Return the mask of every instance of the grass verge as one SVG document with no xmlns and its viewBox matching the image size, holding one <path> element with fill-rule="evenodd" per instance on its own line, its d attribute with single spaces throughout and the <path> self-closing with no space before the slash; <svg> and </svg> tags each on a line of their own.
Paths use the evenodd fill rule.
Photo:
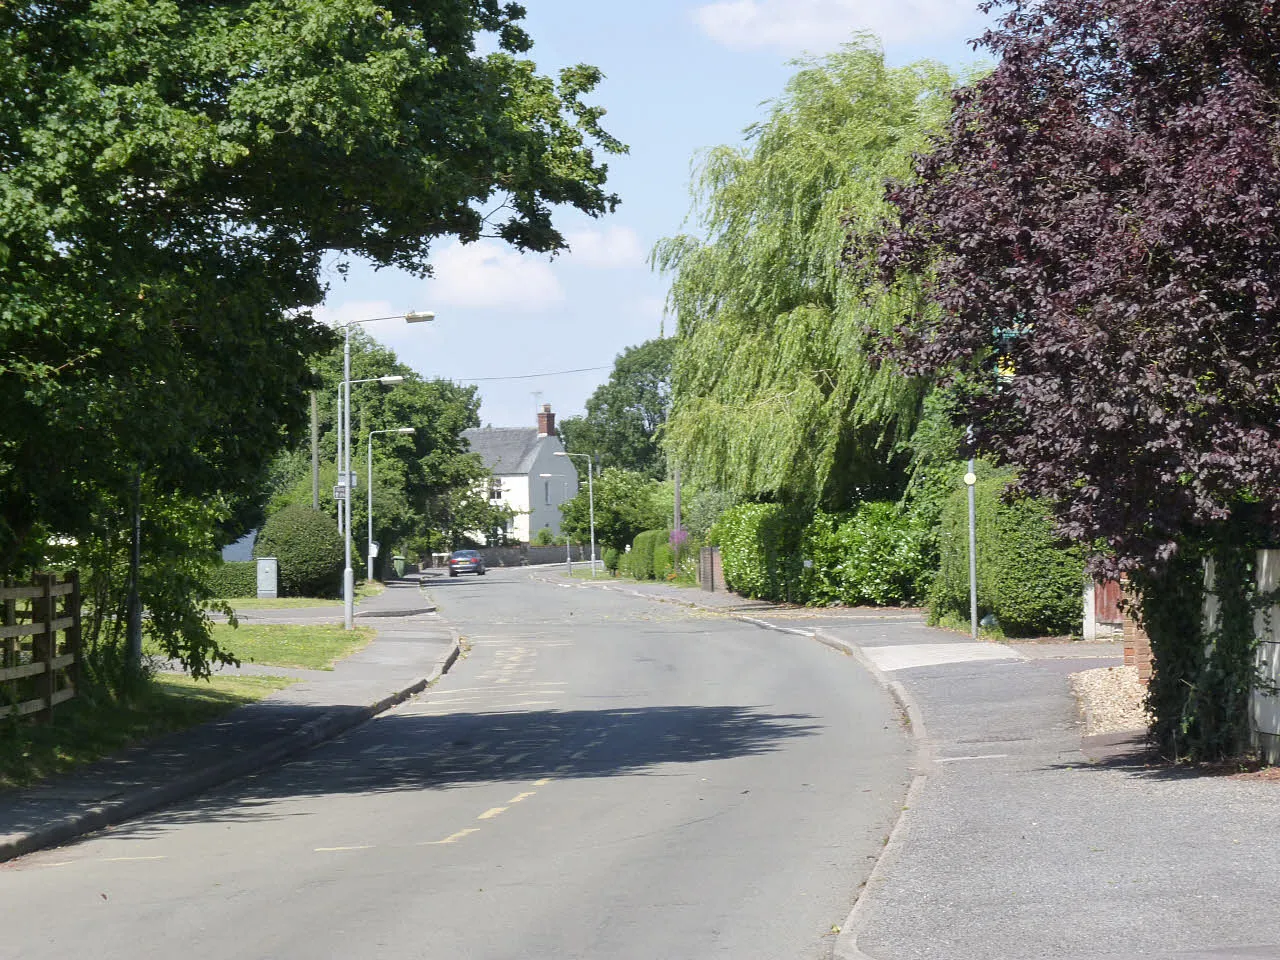
<svg viewBox="0 0 1280 960">
<path fill-rule="evenodd" d="M 223 622 L 213 625 L 213 636 L 220 647 L 231 652 L 243 662 L 275 666 L 319 670 L 331 670 L 336 662 L 365 647 L 376 634 L 371 627 L 359 627 L 349 632 L 339 624 L 295 625 L 261 624 L 242 624 L 236 629 Z"/>
<path fill-rule="evenodd" d="M 52 721 L 44 724 L 22 723 L 0 728 L 0 790 L 28 786 L 44 778 L 99 759 L 138 742 L 203 723 L 241 705 L 259 700 L 293 682 L 283 677 L 215 677 L 203 682 L 182 676 L 160 675 L 148 682 L 140 692 L 127 701 L 88 697 L 78 698 L 56 708 Z"/>
</svg>

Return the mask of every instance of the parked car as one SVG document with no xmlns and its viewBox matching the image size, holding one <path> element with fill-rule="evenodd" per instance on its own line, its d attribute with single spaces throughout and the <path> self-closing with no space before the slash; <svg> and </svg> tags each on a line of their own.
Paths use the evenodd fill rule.
<svg viewBox="0 0 1280 960">
<path fill-rule="evenodd" d="M 448 561 L 448 571 L 450 577 L 456 577 L 459 573 L 468 572 L 484 575 L 486 571 L 483 558 L 476 550 L 458 550 L 451 554 Z"/>
</svg>

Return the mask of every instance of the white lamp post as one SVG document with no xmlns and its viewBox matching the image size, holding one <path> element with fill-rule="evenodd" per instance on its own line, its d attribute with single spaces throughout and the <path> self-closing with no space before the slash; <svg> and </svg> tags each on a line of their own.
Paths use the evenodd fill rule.
<svg viewBox="0 0 1280 960">
<path fill-rule="evenodd" d="M 342 419 L 342 436 L 339 456 L 341 473 L 348 489 L 340 510 L 345 516 L 344 550 L 345 560 L 343 583 L 344 601 L 344 628 L 351 631 L 354 627 L 354 577 L 352 568 L 350 526 L 351 515 L 349 482 L 351 473 L 350 416 L 350 329 L 357 324 L 400 318 L 409 323 L 426 322 L 434 319 L 434 312 L 410 312 L 402 315 L 372 318 L 350 321 L 339 325 L 345 330 L 342 391 L 343 412 Z"/>
<path fill-rule="evenodd" d="M 343 406 L 342 387 L 338 390 L 337 415 L 338 467 L 341 472 L 341 460 L 343 445 Z M 389 375 L 381 377 L 359 379 L 350 381 L 350 386 L 375 382 L 386 385 L 396 384 L 403 381 L 405 377 L 398 375 Z M 338 512 L 338 526 L 340 534 L 346 533 L 341 507 Z M 349 481 L 349 476 L 344 477 L 340 476 L 339 481 L 345 488 L 350 486 Z M 349 497 L 350 492 L 348 488 L 347 492 Z"/>
<path fill-rule="evenodd" d="M 367 519 L 368 523 L 367 550 L 368 563 L 367 568 L 367 580 L 374 580 L 374 543 L 372 539 L 373 528 L 372 467 L 372 439 L 374 435 L 391 433 L 398 434 L 413 434 L 416 429 L 412 427 L 402 427 L 389 429 L 370 431 L 367 444 L 368 451 L 367 468 Z"/>
<path fill-rule="evenodd" d="M 589 510 L 591 551 L 590 556 L 592 579 L 596 577 L 596 556 L 594 526 L 594 509 L 592 471 L 593 462 L 590 454 L 572 454 L 565 451 L 555 451 L 554 455 L 573 458 L 584 458 L 587 462 L 589 501 Z"/>
</svg>

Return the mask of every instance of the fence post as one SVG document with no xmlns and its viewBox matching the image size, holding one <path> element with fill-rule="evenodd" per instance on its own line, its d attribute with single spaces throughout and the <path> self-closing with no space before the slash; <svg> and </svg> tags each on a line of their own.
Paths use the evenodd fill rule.
<svg viewBox="0 0 1280 960">
<path fill-rule="evenodd" d="M 73 620 L 73 625 L 67 632 L 68 651 L 74 658 L 67 671 L 68 680 L 75 694 L 79 696 L 82 675 L 81 660 L 82 633 L 80 584 L 78 570 L 70 570 L 66 575 L 66 582 L 71 583 L 71 592 L 67 595 L 68 605 L 68 614 Z"/>
<path fill-rule="evenodd" d="M 6 637 L 3 642 L 2 655 L 0 655 L 0 667 L 11 667 L 17 665 L 17 637 Z M 16 600 L 7 597 L 3 603 L 3 625 L 8 626 L 14 626 L 17 622 Z M 5 578 L 2 583 L 5 588 L 14 586 L 13 579 Z"/>
<path fill-rule="evenodd" d="M 57 682 L 53 662 L 57 654 L 57 634 L 53 627 L 53 623 L 56 617 L 56 600 L 52 591 L 57 577 L 53 574 L 43 574 L 39 578 L 42 591 L 41 604 L 44 623 L 44 662 L 45 666 L 44 685 L 44 694 L 46 718 L 52 719 Z"/>
</svg>

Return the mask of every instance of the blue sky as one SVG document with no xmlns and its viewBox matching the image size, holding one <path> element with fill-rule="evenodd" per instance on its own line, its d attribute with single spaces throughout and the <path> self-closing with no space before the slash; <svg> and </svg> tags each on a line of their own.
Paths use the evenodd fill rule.
<svg viewBox="0 0 1280 960">
<path fill-rule="evenodd" d="M 345 280 L 335 273 L 320 318 L 347 320 L 428 309 L 437 312 L 435 324 L 409 326 L 390 320 L 365 327 L 421 374 L 480 385 L 482 422 L 498 426 L 533 426 L 536 403 L 550 403 L 560 417 L 579 413 L 621 349 L 660 335 L 666 280 L 650 271 L 645 261 L 652 242 L 680 231 L 690 208 L 688 188 L 692 160 L 700 150 L 722 143 L 742 143 L 742 129 L 763 116 L 762 103 L 778 95 L 792 71 L 791 57 L 831 50 L 862 29 L 881 37 L 891 63 L 904 63 L 927 57 L 960 67 L 978 59 L 966 41 L 981 32 L 984 21 L 972 0 L 651 0 L 643 4 L 578 0 L 525 0 L 534 47 L 530 54 L 544 74 L 579 61 L 598 65 L 607 76 L 592 100 L 608 109 L 604 127 L 631 147 L 629 156 L 609 158 L 610 187 L 623 200 L 615 215 L 593 220 L 566 209 L 557 218 L 573 249 L 555 258 L 515 253 L 494 240 L 465 246 L 444 239 L 434 248 L 434 277 L 425 280 L 355 262 Z M 605 369 L 531 379 L 493 379 L 593 367 Z"/>
</svg>

